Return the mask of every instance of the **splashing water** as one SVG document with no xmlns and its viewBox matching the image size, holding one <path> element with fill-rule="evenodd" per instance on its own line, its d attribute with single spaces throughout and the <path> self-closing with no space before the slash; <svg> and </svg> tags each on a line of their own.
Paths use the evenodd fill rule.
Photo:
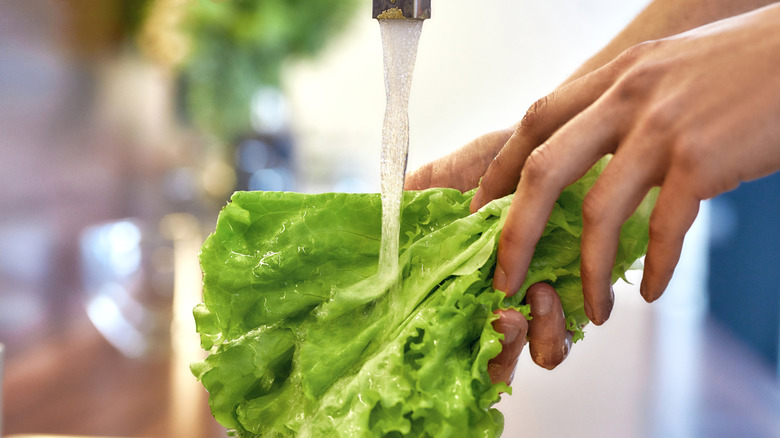
<svg viewBox="0 0 780 438">
<path fill-rule="evenodd" d="M 380 275 L 389 276 L 396 276 L 398 269 L 398 259 L 401 206 L 409 143 L 409 129 L 408 106 L 412 77 L 423 20 L 391 19 L 379 20 L 384 58 L 384 72 L 386 95 L 386 106 L 382 134 L 381 178 L 382 228 L 382 240 L 380 250 L 379 267 Z"/>
</svg>

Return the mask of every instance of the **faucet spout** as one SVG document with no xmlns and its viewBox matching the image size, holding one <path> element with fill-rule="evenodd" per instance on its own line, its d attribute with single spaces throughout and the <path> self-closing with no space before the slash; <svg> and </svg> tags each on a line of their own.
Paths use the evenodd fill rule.
<svg viewBox="0 0 780 438">
<path fill-rule="evenodd" d="M 380 19 L 413 19 L 422 20 L 430 18 L 431 14 L 431 0 L 373 0 L 373 18 Z"/>
</svg>

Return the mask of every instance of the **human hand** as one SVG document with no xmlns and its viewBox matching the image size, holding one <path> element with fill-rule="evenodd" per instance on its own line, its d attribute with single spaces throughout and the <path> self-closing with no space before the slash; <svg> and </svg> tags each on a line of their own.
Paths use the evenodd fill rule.
<svg viewBox="0 0 780 438">
<path fill-rule="evenodd" d="M 640 291 L 649 303 L 659 298 L 668 283 L 679 257 L 684 236 L 696 217 L 700 201 L 737 187 L 740 183 L 768 175 L 780 168 L 780 33 L 780 3 L 714 23 L 671 37 L 634 46 L 605 66 L 566 85 L 534 104 L 490 165 L 473 200 L 472 211 L 492 200 L 516 191 L 500 240 L 494 286 L 510 295 L 519 290 L 554 203 L 563 188 L 584 174 L 598 159 L 607 154 L 615 154 L 584 200 L 581 248 L 581 272 L 586 315 L 597 325 L 606 321 L 612 309 L 611 276 L 620 228 L 653 186 L 661 187 L 650 221 L 650 239 Z"/>
<path fill-rule="evenodd" d="M 566 358 L 572 343 L 572 335 L 566 329 L 565 319 L 559 296 L 549 284 L 537 283 L 528 289 L 525 299 L 530 306 L 532 319 L 528 321 L 521 313 L 511 309 L 498 311 L 500 318 L 494 322 L 494 328 L 500 333 L 504 334 L 501 353 L 489 362 L 488 369 L 492 381 L 511 383 L 514 370 L 519 356 L 528 341 L 533 362 L 547 369 L 553 369 Z M 406 176 L 405 188 L 409 190 L 418 190 L 434 187 L 448 187 L 466 191 L 475 188 L 490 163 L 512 133 L 513 129 L 490 133 L 474 140 L 458 150 L 442 158 L 427 164 Z"/>
<path fill-rule="evenodd" d="M 404 189 L 409 190 L 422 190 L 433 187 L 441 187 L 452 188 L 465 192 L 477 187 L 481 178 L 496 155 L 514 132 L 514 128 L 510 128 L 485 134 L 471 141 L 457 150 L 443 157 L 428 163 L 406 175 Z"/>
</svg>

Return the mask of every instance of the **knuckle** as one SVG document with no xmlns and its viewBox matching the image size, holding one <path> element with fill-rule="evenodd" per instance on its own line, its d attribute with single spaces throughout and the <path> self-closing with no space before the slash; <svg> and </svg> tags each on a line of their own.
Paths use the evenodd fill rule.
<svg viewBox="0 0 780 438">
<path fill-rule="evenodd" d="M 555 168 L 555 163 L 554 158 L 551 153 L 549 147 L 543 144 L 532 151 L 529 155 L 524 164 L 521 176 L 521 181 L 528 185 L 536 187 L 545 184 L 551 174 L 549 171 Z"/>
<path fill-rule="evenodd" d="M 651 53 L 664 43 L 660 40 L 639 43 L 625 50 L 607 66 L 615 72 L 616 82 L 612 90 L 611 96 L 614 100 L 621 101 L 630 100 L 648 93 L 659 76 L 666 68 L 666 62 L 655 60 Z"/>
<path fill-rule="evenodd" d="M 700 142 L 694 140 L 695 134 L 675 136 L 671 142 L 671 164 L 686 170 L 688 174 L 700 172 L 702 161 L 706 155 L 703 152 Z"/>
<path fill-rule="evenodd" d="M 643 59 L 651 52 L 657 49 L 662 44 L 662 40 L 649 40 L 634 45 L 624 50 L 614 61 L 623 67 L 628 67 Z"/>
<path fill-rule="evenodd" d="M 642 97 L 647 93 L 649 84 L 651 80 L 652 73 L 650 69 L 646 67 L 638 67 L 632 69 L 624 74 L 618 81 L 612 94 L 613 98 L 620 102 L 630 102 Z"/>
<path fill-rule="evenodd" d="M 698 200 L 709 199 L 720 194 L 737 188 L 740 182 L 739 177 L 729 168 L 730 164 L 711 152 L 709 144 L 717 143 L 718 140 L 706 135 L 698 129 L 690 129 L 686 127 L 684 134 L 675 137 L 672 147 L 670 166 L 675 167 L 679 174 L 684 176 L 686 185 L 685 190 Z"/>
<path fill-rule="evenodd" d="M 509 248 L 520 245 L 522 241 L 522 237 L 516 228 L 507 223 L 501 231 L 500 238 L 502 245 Z"/>
<path fill-rule="evenodd" d="M 606 224 L 607 214 L 610 203 L 610 200 L 597 189 L 591 189 L 586 195 L 583 201 L 582 209 L 583 227 L 591 229 L 602 226 Z"/>
<path fill-rule="evenodd" d="M 644 137 L 650 136 L 672 138 L 678 133 L 677 126 L 680 120 L 678 111 L 673 104 L 668 104 L 664 101 L 651 105 L 644 115 L 639 128 Z"/>
<path fill-rule="evenodd" d="M 670 163 L 670 169 L 676 169 L 678 175 L 683 175 L 687 186 L 681 189 L 699 199 L 707 199 L 732 188 L 728 185 L 729 180 L 721 172 L 722 163 L 717 160 L 711 160 L 701 139 L 695 132 L 691 131 L 681 135 L 675 136 L 671 142 Z"/>
<path fill-rule="evenodd" d="M 643 59 L 633 62 L 623 73 L 617 81 L 611 97 L 619 102 L 643 102 L 645 98 L 653 93 L 660 79 L 664 76 L 667 67 L 665 63 Z"/>
<path fill-rule="evenodd" d="M 527 110 L 520 122 L 518 129 L 519 130 L 534 132 L 540 124 L 540 120 L 543 118 L 549 103 L 549 96 L 544 96 L 533 103 Z"/>
</svg>

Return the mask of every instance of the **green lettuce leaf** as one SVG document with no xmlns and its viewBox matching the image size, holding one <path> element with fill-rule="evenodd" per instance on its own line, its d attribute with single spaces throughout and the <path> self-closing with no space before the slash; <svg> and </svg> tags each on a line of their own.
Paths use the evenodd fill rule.
<svg viewBox="0 0 780 438">
<path fill-rule="evenodd" d="M 472 195 L 444 188 L 405 193 L 401 230 L 398 280 L 376 275 L 380 242 L 381 203 L 378 194 L 309 194 L 237 191 L 220 215 L 215 232 L 205 241 L 200 255 L 204 278 L 204 302 L 193 310 L 202 345 L 211 355 L 190 367 L 209 392 L 212 413 L 219 422 L 241 437 L 271 436 L 354 437 L 414 436 L 495 437 L 501 434 L 504 417 L 493 407 L 502 392 L 511 391 L 505 384 L 491 384 L 487 369 L 488 361 L 500 353 L 502 336 L 492 329 L 496 309 L 511 307 L 529 314 L 522 300 L 529 285 L 541 281 L 552 283 L 560 295 L 569 327 L 579 339 L 586 323 L 579 280 L 579 237 L 582 231 L 581 208 L 583 198 L 605 162 L 600 162 L 588 174 L 565 190 L 556 205 L 532 261 L 526 281 L 519 293 L 509 298 L 491 287 L 498 237 L 512 197 L 495 200 L 473 215 L 468 208 Z M 646 250 L 650 198 L 624 226 L 612 280 L 617 280 Z"/>
</svg>

